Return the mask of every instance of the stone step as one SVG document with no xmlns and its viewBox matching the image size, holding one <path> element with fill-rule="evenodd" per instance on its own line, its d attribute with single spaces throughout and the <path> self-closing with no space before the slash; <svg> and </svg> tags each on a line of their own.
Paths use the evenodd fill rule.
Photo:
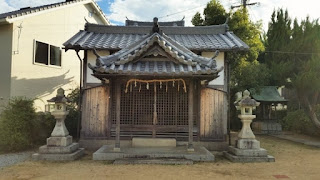
<svg viewBox="0 0 320 180">
<path fill-rule="evenodd" d="M 132 147 L 176 147 L 176 139 L 174 138 L 139 138 L 135 137 L 133 138 L 132 139 Z"/>
<path fill-rule="evenodd" d="M 113 164 L 154 164 L 171 165 L 192 165 L 194 161 L 186 159 L 167 158 L 125 158 L 123 159 L 116 159 Z"/>
</svg>

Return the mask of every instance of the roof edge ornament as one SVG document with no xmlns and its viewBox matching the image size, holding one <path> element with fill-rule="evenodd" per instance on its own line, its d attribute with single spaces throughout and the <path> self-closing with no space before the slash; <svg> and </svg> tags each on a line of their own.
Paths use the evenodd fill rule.
<svg viewBox="0 0 320 180">
<path fill-rule="evenodd" d="M 93 52 L 96 57 L 97 57 L 96 62 L 96 66 L 98 67 L 102 67 L 103 65 L 103 64 L 100 59 L 101 57 L 98 53 L 96 49 L 94 47 Z"/>
<path fill-rule="evenodd" d="M 224 24 L 226 29 L 224 30 L 229 31 L 229 25 L 228 27 L 229 17 L 227 17 L 225 23 L 224 22 L 223 26 Z"/>
<path fill-rule="evenodd" d="M 158 19 L 159 18 L 155 17 L 153 19 L 153 25 L 152 29 L 151 34 L 156 33 L 162 34 L 162 32 L 159 27 Z"/>
<path fill-rule="evenodd" d="M 219 55 L 220 51 L 218 49 L 217 51 L 216 49 L 215 54 L 211 59 L 214 59 Z"/>
</svg>

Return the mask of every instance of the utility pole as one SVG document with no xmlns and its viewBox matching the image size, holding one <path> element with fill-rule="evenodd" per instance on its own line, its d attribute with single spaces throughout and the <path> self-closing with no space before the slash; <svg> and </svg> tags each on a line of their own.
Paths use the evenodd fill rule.
<svg viewBox="0 0 320 180">
<path fill-rule="evenodd" d="M 242 5 L 231 6 L 231 9 L 237 8 L 243 6 L 244 8 L 245 10 L 247 5 L 248 6 L 259 4 L 258 2 L 251 3 L 247 3 L 248 0 L 241 0 Z"/>
</svg>

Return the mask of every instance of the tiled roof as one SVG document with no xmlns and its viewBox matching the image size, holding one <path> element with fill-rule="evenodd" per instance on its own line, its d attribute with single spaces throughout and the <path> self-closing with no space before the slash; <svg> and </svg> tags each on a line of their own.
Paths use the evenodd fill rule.
<svg viewBox="0 0 320 180">
<path fill-rule="evenodd" d="M 206 58 L 195 54 L 191 51 L 164 34 L 160 34 L 156 32 L 148 36 L 141 39 L 140 41 L 109 56 L 99 57 L 98 55 L 96 66 L 94 67 L 90 65 L 89 67 L 95 72 L 107 74 L 127 74 L 148 75 L 152 74 L 171 75 L 183 74 L 192 75 L 213 75 L 219 72 L 216 68 L 216 63 L 214 58 Z M 148 61 L 138 61 L 136 60 L 144 57 L 150 55 L 154 57 L 158 57 L 160 53 L 161 56 L 166 56 L 166 60 Z"/>
<path fill-rule="evenodd" d="M 74 4 L 80 2 L 87 1 L 89 0 L 70 0 L 72 1 L 67 1 L 50 4 L 36 7 L 30 7 L 22 8 L 18 10 L 1 14 L 0 15 L 0 19 L 10 19 L 26 15 L 39 12 L 40 11 L 42 11 L 59 7 L 71 4 Z M 107 22 L 108 20 L 101 9 L 100 8 L 96 3 L 95 1 L 92 1 L 92 3 L 95 3 L 101 14 L 105 19 Z"/>
<path fill-rule="evenodd" d="M 285 102 L 289 101 L 280 96 L 279 92 L 278 91 L 276 86 L 263 86 L 260 91 L 258 91 L 255 89 L 250 89 L 251 95 L 254 99 L 260 102 Z"/>
<path fill-rule="evenodd" d="M 133 75 L 171 75 L 210 75 L 215 74 L 217 75 L 220 70 L 212 69 L 208 67 L 203 67 L 198 64 L 194 66 L 190 65 L 182 64 L 178 64 L 168 61 L 140 61 L 138 62 L 130 62 L 125 64 L 115 65 L 117 64 L 112 64 L 112 65 L 108 67 L 104 66 L 105 67 L 97 68 L 96 70 L 98 74 L 102 73 L 107 74 L 112 74 Z"/>
<path fill-rule="evenodd" d="M 96 49 L 119 50 L 125 48 L 147 36 L 147 34 L 129 33 L 120 33 L 122 28 L 119 25 L 119 33 L 107 33 L 84 31 L 82 30 L 75 35 L 63 45 L 68 49 L 73 49 L 77 48 L 82 49 Z M 222 51 L 245 50 L 249 48 L 246 44 L 242 41 L 232 32 L 221 33 L 213 34 L 199 34 L 195 31 L 194 33 L 190 34 L 173 34 L 167 31 L 162 31 L 166 34 L 171 38 L 176 41 L 183 46 L 191 50 L 204 50 L 213 51 L 218 50 Z"/>
</svg>

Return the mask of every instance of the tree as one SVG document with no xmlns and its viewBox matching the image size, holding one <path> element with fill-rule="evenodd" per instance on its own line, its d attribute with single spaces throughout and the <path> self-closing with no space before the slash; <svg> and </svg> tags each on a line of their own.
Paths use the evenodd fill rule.
<svg viewBox="0 0 320 180">
<path fill-rule="evenodd" d="M 318 128 L 320 128 L 320 119 L 317 117 L 316 110 L 320 103 L 320 51 L 319 53 L 320 45 L 320 27 L 318 21 L 311 21 L 308 17 L 299 24 L 296 18 L 293 23 L 293 27 L 291 29 L 292 22 L 288 16 L 288 12 L 281 9 L 276 12 L 274 11 L 271 18 L 271 22 L 269 24 L 269 29 L 267 34 L 265 62 L 271 70 L 272 82 L 276 85 L 285 85 L 295 91 L 302 108 L 306 111 L 309 117 Z M 276 13 L 278 17 L 274 17 Z"/>
<path fill-rule="evenodd" d="M 196 13 L 192 20 L 192 23 L 197 26 L 198 25 L 212 25 L 221 24 L 225 23 L 226 18 L 229 17 L 229 23 L 228 23 L 230 30 L 234 32 L 237 36 L 247 44 L 251 48 L 245 52 L 228 52 L 228 59 L 231 66 L 230 79 L 230 95 L 234 95 L 237 92 L 242 91 L 246 89 L 254 88 L 258 89 L 262 86 L 267 84 L 268 82 L 269 75 L 267 67 L 257 61 L 260 52 L 264 50 L 264 46 L 262 42 L 260 37 L 261 31 L 261 22 L 255 23 L 250 21 L 248 13 L 246 9 L 240 8 L 234 12 L 227 13 L 223 7 L 219 2 L 214 0 L 209 2 L 203 13 L 205 18 L 202 20 L 200 13 Z M 234 106 L 231 106 L 232 121 L 233 120 L 237 119 Z M 233 125 L 233 129 L 239 128 L 240 124 L 236 123 L 241 121 L 235 121 L 231 123 Z M 232 105 L 236 97 L 231 96 L 230 103 Z"/>
<path fill-rule="evenodd" d="M 202 26 L 203 25 L 203 21 L 204 21 L 202 18 L 200 13 L 198 11 L 193 17 L 191 22 L 192 22 L 193 25 L 198 26 Z"/>
<path fill-rule="evenodd" d="M 286 10 L 280 9 L 276 11 L 274 10 L 271 16 L 271 22 L 269 23 L 268 30 L 266 35 L 265 44 L 265 48 L 266 52 L 263 54 L 263 58 L 258 60 L 264 63 L 266 63 L 269 69 L 271 69 L 270 84 L 281 86 L 285 84 L 285 77 L 283 76 L 288 76 L 289 72 L 292 67 L 285 63 L 292 58 L 290 54 L 278 53 L 281 52 L 289 52 L 288 42 L 290 42 L 292 33 L 291 26 L 292 22 L 288 15 L 288 11 Z"/>
<path fill-rule="evenodd" d="M 231 87 L 233 91 L 241 91 L 245 89 L 251 88 L 263 85 L 268 81 L 268 76 L 267 69 L 264 65 L 260 65 L 257 59 L 260 52 L 264 51 L 264 46 L 262 42 L 260 37 L 262 26 L 261 22 L 255 23 L 251 22 L 247 10 L 244 8 L 240 8 L 233 13 L 226 13 L 224 8 L 219 1 L 213 0 L 209 2 L 204 10 L 203 14 L 205 18 L 203 20 L 199 12 L 195 14 L 192 20 L 192 23 L 197 26 L 202 25 L 214 25 L 221 24 L 225 23 L 227 17 L 230 19 L 228 24 L 230 29 L 242 40 L 250 47 L 249 51 L 243 52 L 228 53 L 228 58 L 232 67 L 231 78 Z M 245 83 L 248 78 L 250 78 L 246 76 L 252 76 L 251 80 Z M 247 71 L 250 70 L 251 74 L 246 74 Z M 263 72 L 265 73 L 258 73 Z"/>
<path fill-rule="evenodd" d="M 206 25 L 204 26 L 213 25 L 223 24 L 226 20 L 228 16 L 224 8 L 219 1 L 215 0 L 211 0 L 207 5 L 203 12 L 204 18 L 204 19 L 202 18 L 200 13 L 198 12 L 196 13 L 192 19 L 192 24 L 196 26 L 201 26 Z"/>
<path fill-rule="evenodd" d="M 261 22 L 255 23 L 250 21 L 248 13 L 246 9 L 240 8 L 231 15 L 229 25 L 230 29 L 242 40 L 250 47 L 249 51 L 245 52 L 237 52 L 229 53 L 228 56 L 231 61 L 232 70 L 231 73 L 231 90 L 232 94 L 246 89 L 253 88 L 259 88 L 264 85 L 268 82 L 269 76 L 268 70 L 265 65 L 259 63 L 257 60 L 260 52 L 264 51 L 264 46 L 262 42 L 260 37 L 261 27 Z"/>
<path fill-rule="evenodd" d="M 317 21 L 311 22 L 307 16 L 306 20 L 302 21 L 299 26 L 296 20 L 295 20 L 293 29 L 292 38 L 288 46 L 291 50 L 291 52 L 297 52 L 293 55 L 293 59 L 287 63 L 292 67 L 290 73 L 289 79 L 290 79 L 291 86 L 297 93 L 300 102 L 314 124 L 320 129 L 320 120 L 316 114 L 316 108 L 320 103 L 320 41 L 320 26 Z"/>
</svg>

